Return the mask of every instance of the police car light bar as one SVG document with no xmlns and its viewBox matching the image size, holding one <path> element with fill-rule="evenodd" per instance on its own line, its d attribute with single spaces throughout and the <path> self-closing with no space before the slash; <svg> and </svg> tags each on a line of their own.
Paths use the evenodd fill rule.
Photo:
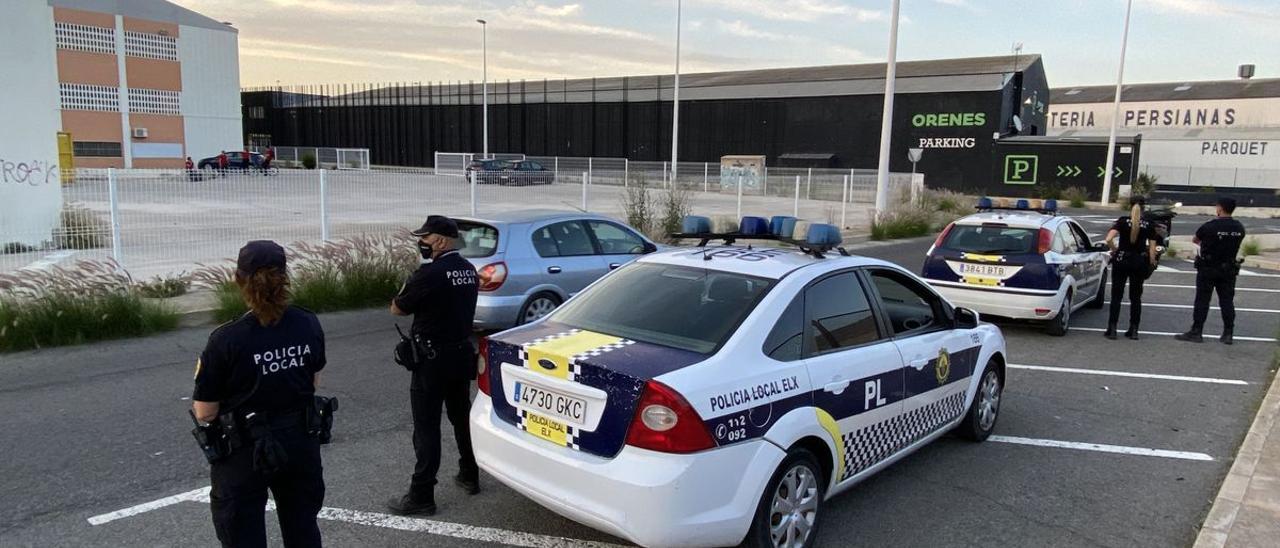
<svg viewBox="0 0 1280 548">
<path fill-rule="evenodd" d="M 1058 205 L 1057 200 L 1053 199 L 1044 200 L 1034 207 L 1030 200 L 1026 199 L 1018 199 L 1013 206 L 1008 206 L 1002 199 L 1000 205 L 996 205 L 995 201 L 987 197 L 982 197 L 977 202 L 975 209 L 981 212 L 990 211 L 1032 211 L 1043 214 L 1050 215 L 1058 215 Z"/>
<path fill-rule="evenodd" d="M 691 215 L 683 218 L 681 232 L 668 235 L 673 239 L 699 239 L 698 247 L 704 247 L 713 240 L 723 241 L 725 245 L 732 245 L 738 240 L 750 240 L 775 241 L 795 246 L 805 253 L 821 259 L 824 253 L 834 250 L 847 257 L 848 252 L 838 245 L 843 242 L 839 229 L 833 225 L 816 223 L 809 225 L 804 240 L 794 239 L 798 219 L 787 216 L 775 216 L 768 220 L 761 217 L 742 217 L 737 231 L 725 233 L 712 233 L 712 223 L 708 217 Z"/>
</svg>

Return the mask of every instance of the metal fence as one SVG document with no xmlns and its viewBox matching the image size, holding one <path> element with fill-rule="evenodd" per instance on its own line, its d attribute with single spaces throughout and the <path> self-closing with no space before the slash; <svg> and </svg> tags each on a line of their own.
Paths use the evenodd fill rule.
<svg viewBox="0 0 1280 548">
<path fill-rule="evenodd" d="M 1280 189 L 1280 170 L 1272 169 L 1226 168 L 1144 165 L 1142 171 L 1157 177 L 1157 184 L 1164 186 L 1187 186 L 1192 190 L 1214 188 Z"/>
<path fill-rule="evenodd" d="M 665 189 L 677 189 L 688 199 L 693 213 L 717 217 L 792 215 L 812 221 L 836 223 L 865 232 L 875 185 L 875 172 L 838 170 L 771 170 L 766 185 L 742 189 L 730 181 L 721 181 L 715 166 L 682 163 L 674 185 L 662 163 L 622 162 L 594 159 L 581 166 L 577 159 L 561 159 L 560 171 L 507 174 L 504 179 L 438 174 L 431 168 L 376 168 L 368 171 L 283 169 L 273 174 L 239 171 L 209 178 L 182 170 L 77 170 L 74 180 L 62 187 L 65 226 L 51 234 L 0 234 L 0 271 L 70 262 L 86 258 L 114 258 L 137 279 L 189 272 L 201 264 L 216 264 L 233 258 L 244 241 L 269 238 L 284 243 L 325 240 L 364 234 L 392 234 L 418 225 L 429 214 L 485 217 L 499 212 L 535 208 L 592 211 L 625 220 L 625 198 L 642 184 L 660 194 Z M 893 174 L 895 189 L 911 182 L 910 174 Z M 31 245 L 12 245 L 7 242 L 27 242 Z"/>
<path fill-rule="evenodd" d="M 366 148 L 309 147 L 287 146 L 274 146 L 275 154 L 275 164 L 281 167 L 298 168 L 303 167 L 303 159 L 308 156 L 315 158 L 317 167 L 327 169 L 355 169 L 366 170 L 370 169 L 370 151 Z M 269 147 L 261 146 L 250 146 L 250 151 L 261 153 Z"/>
</svg>

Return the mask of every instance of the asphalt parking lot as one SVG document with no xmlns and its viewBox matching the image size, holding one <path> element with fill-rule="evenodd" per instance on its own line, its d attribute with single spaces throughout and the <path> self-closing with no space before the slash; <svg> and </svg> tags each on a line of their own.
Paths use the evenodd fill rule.
<svg viewBox="0 0 1280 548">
<path fill-rule="evenodd" d="M 1190 546 L 1272 377 L 1280 304 L 1280 273 L 1255 271 L 1240 277 L 1236 345 L 1179 343 L 1169 336 L 1188 327 L 1194 275 L 1188 262 L 1170 259 L 1148 282 L 1141 341 L 1104 340 L 1105 311 L 1077 311 L 1068 337 L 1049 337 L 1031 324 L 1003 324 L 1012 363 L 996 438 L 979 445 L 946 436 L 830 502 L 823 508 L 821 546 Z M 145 339 L 4 356 L 0 374 L 0 478 L 0 545 L 216 545 L 202 491 L 208 484 L 207 468 L 191 441 L 186 416 L 192 367 L 209 329 L 201 328 Z M 412 463 L 406 373 L 390 363 L 392 319 L 380 310 L 322 316 L 330 340 L 324 391 L 342 399 L 336 438 L 324 451 L 328 492 L 321 527 L 328 545 L 528 546 L 539 547 L 615 544 L 621 542 L 559 517 L 488 479 L 482 494 L 470 498 L 446 481 L 437 491 L 442 512 L 429 520 L 387 517 L 382 503 L 405 487 Z M 917 269 L 930 242 L 924 239 L 858 250 Z M 1217 335 L 1222 325 L 1214 309 L 1205 333 Z M 448 478 L 457 470 L 448 454 L 440 477 Z M 281 542 L 268 515 L 273 544 Z"/>
</svg>

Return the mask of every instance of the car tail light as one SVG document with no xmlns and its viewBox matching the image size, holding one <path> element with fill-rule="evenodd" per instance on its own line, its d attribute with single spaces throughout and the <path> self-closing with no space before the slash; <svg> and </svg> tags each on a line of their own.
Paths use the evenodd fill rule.
<svg viewBox="0 0 1280 548">
<path fill-rule="evenodd" d="M 486 395 L 490 395 L 490 379 L 487 365 L 488 359 L 488 351 L 489 343 L 487 337 L 480 337 L 478 347 L 477 374 L 477 384 L 479 391 Z"/>
<path fill-rule="evenodd" d="M 635 415 L 628 430 L 626 445 L 667 453 L 691 453 L 712 448 L 716 445 L 699 415 L 681 395 L 669 387 L 651 379 L 645 386 L 637 407 Z"/>
<path fill-rule="evenodd" d="M 1039 229 L 1038 246 L 1038 253 L 1041 254 L 1047 253 L 1051 248 L 1053 234 L 1050 230 L 1043 228 Z"/>
<path fill-rule="evenodd" d="M 1035 308 L 1034 311 L 1037 316 L 1045 316 L 1049 314 L 1052 310 L 1048 308 Z"/>
<path fill-rule="evenodd" d="M 938 236 L 929 251 L 930 255 L 933 251 L 943 243 L 955 225 L 955 223 L 953 222 L 947 225 Z"/>
<path fill-rule="evenodd" d="M 500 288 L 506 280 L 507 276 L 507 267 L 504 262 L 496 262 L 483 267 L 478 271 L 480 282 L 479 291 L 494 291 Z"/>
</svg>

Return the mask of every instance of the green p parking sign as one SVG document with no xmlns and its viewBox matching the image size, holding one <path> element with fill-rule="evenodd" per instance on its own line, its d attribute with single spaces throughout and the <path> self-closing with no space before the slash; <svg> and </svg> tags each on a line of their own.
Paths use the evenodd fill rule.
<svg viewBox="0 0 1280 548">
<path fill-rule="evenodd" d="M 1038 155 L 1010 155 L 1005 157 L 1004 172 L 1004 184 L 1034 185 L 1037 181 L 1038 163 Z"/>
</svg>

